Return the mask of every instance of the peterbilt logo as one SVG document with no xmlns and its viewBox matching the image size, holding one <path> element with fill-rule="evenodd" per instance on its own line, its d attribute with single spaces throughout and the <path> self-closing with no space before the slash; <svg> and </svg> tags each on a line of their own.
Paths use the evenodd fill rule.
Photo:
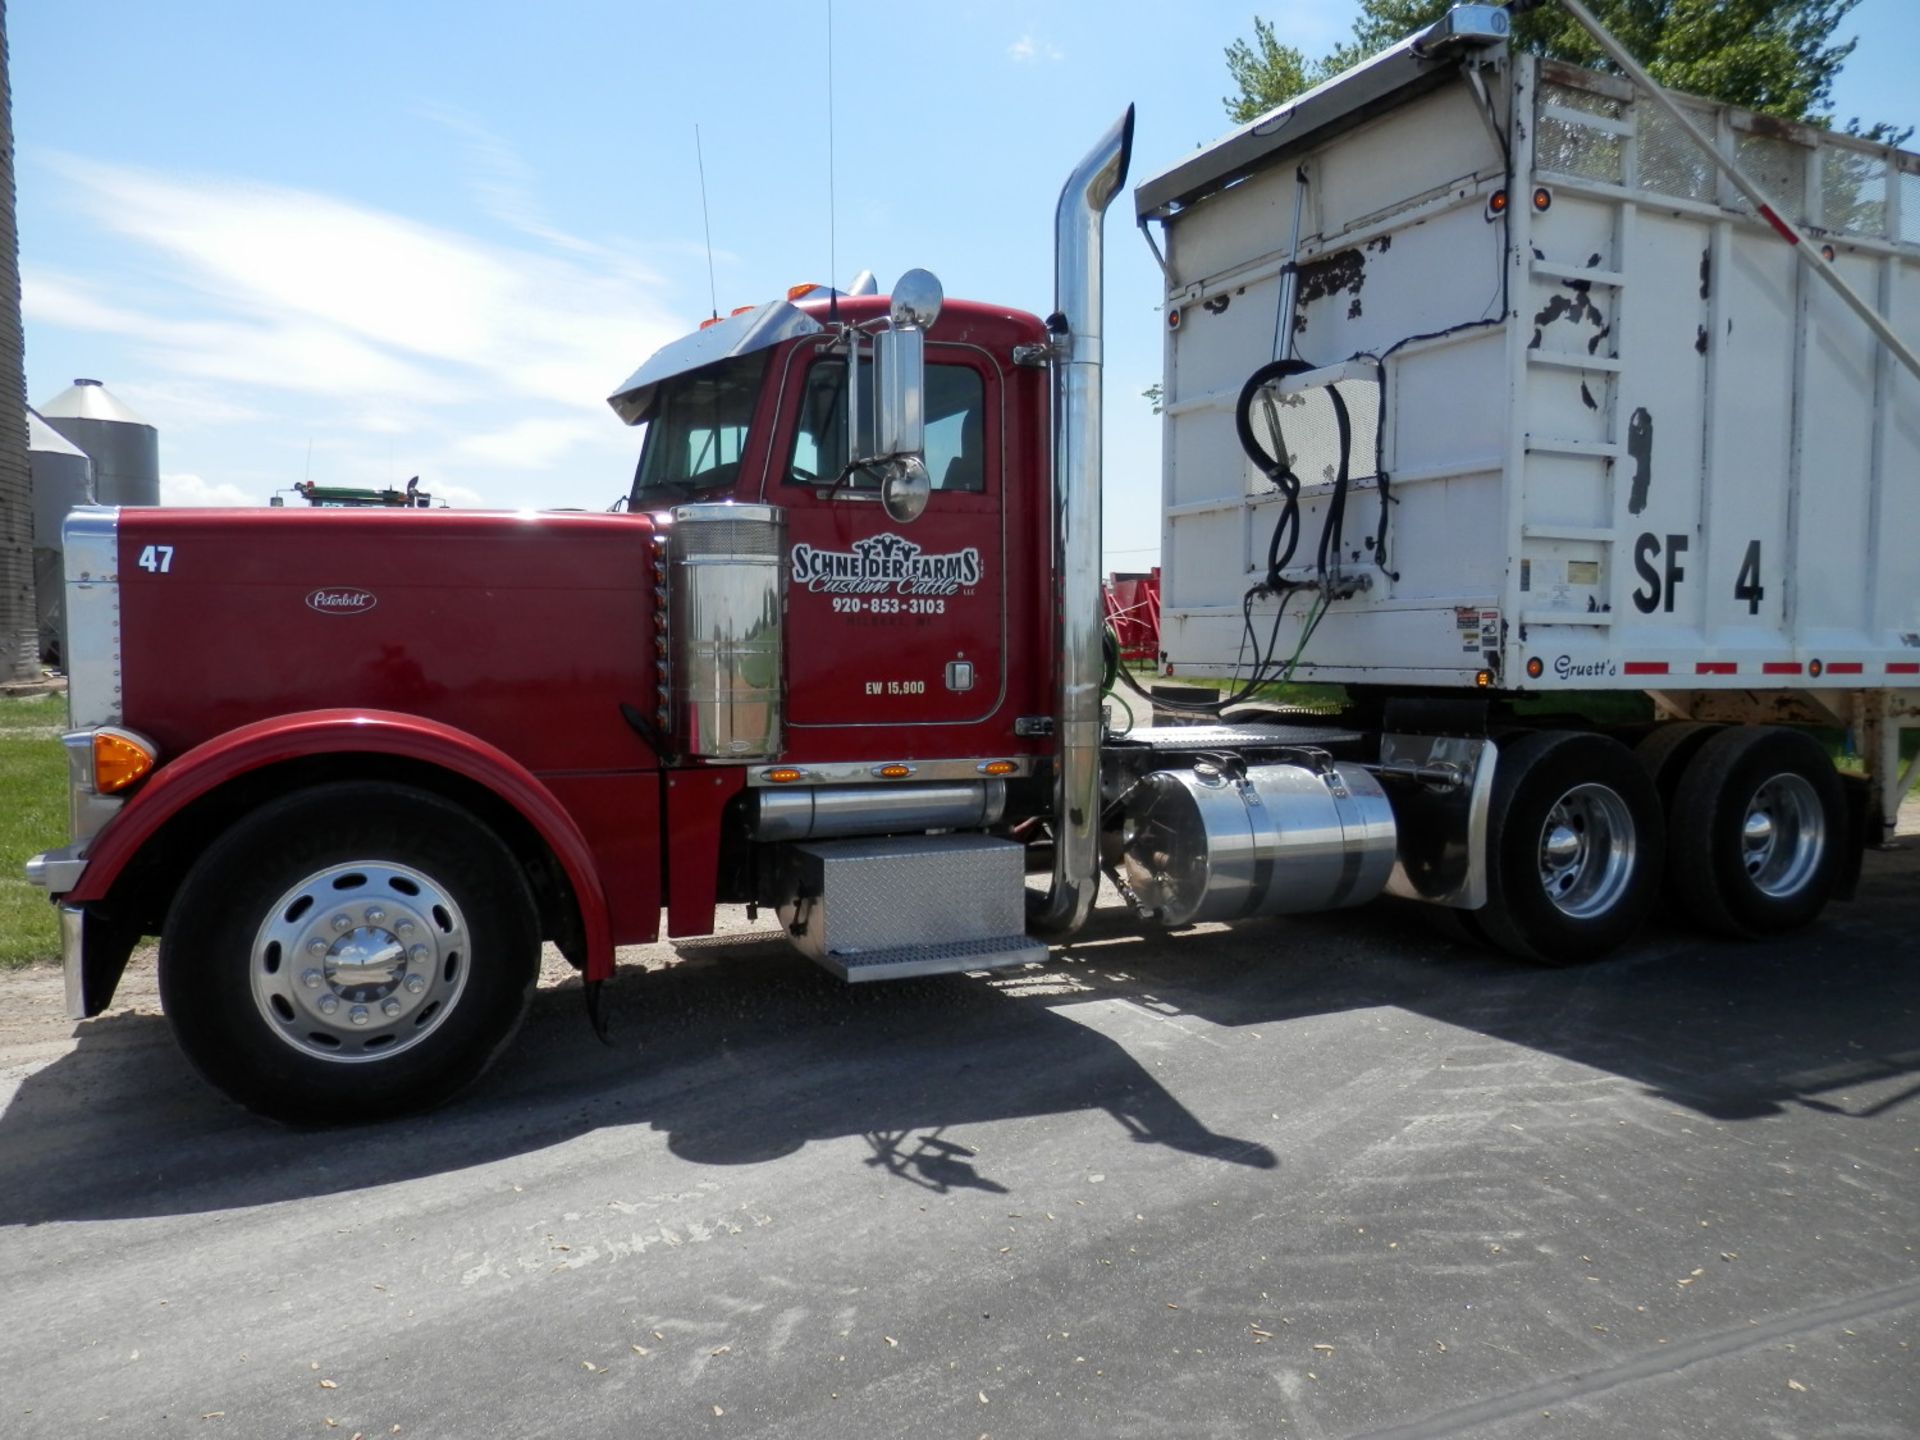
<svg viewBox="0 0 1920 1440">
<path fill-rule="evenodd" d="M 943 554 L 927 554 L 919 544 L 894 534 L 881 534 L 855 541 L 850 551 L 821 550 L 805 544 L 796 544 L 791 551 L 791 580 L 812 592 L 845 595 L 887 594 L 929 596 L 948 596 L 979 584 L 984 574 L 980 551 L 974 547 Z"/>
<path fill-rule="evenodd" d="M 377 597 L 373 592 L 353 587 L 324 587 L 313 591 L 305 598 L 307 607 L 321 614 L 344 615 L 366 613 L 377 606 Z"/>
</svg>

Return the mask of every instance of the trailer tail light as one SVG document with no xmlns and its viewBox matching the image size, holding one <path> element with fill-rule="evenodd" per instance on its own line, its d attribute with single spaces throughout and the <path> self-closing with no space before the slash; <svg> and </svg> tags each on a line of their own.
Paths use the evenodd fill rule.
<svg viewBox="0 0 1920 1440">
<path fill-rule="evenodd" d="M 977 766 L 978 771 L 984 775 L 995 777 L 1004 776 L 1014 773 L 1018 767 L 1016 762 L 1004 759 L 983 762 Z"/>
<path fill-rule="evenodd" d="M 152 771 L 156 759 L 153 744 L 129 732 L 115 728 L 101 728 L 92 734 L 93 784 L 96 795 L 114 795 L 130 787 Z"/>
</svg>

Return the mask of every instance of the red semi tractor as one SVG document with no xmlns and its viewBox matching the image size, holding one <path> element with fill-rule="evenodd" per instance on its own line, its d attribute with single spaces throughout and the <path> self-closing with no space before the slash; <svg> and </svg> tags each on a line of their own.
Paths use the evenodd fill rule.
<svg viewBox="0 0 1920 1440">
<path fill-rule="evenodd" d="M 1506 53 L 1504 13 L 1476 6 L 1142 186 L 1139 214 L 1169 223 L 1169 636 L 1180 673 L 1231 674 L 1239 640 L 1261 675 L 1308 651 L 1306 674 L 1349 684 L 1349 712 L 1323 721 L 1218 706 L 1201 724 L 1112 732 L 1100 588 L 1101 225 L 1129 164 L 1131 112 L 1083 159 L 1060 196 L 1053 316 L 943 299 L 933 277 L 910 271 L 891 294 L 812 292 L 732 316 L 665 347 L 611 398 L 646 440 L 623 514 L 84 509 L 66 525 L 72 841 L 28 866 L 59 904 L 71 1013 L 100 1013 L 141 936 L 159 935 L 163 1007 L 195 1066 L 243 1105 L 290 1121 L 362 1120 L 438 1103 L 479 1073 L 515 1033 L 549 940 L 582 971 L 591 1005 L 628 944 L 710 932 L 723 903 L 775 907 L 799 950 L 851 981 L 1029 963 L 1085 921 L 1103 872 L 1142 920 L 1169 925 L 1339 908 L 1391 893 L 1446 908 L 1480 939 L 1535 961 L 1594 957 L 1630 935 L 1670 879 L 1702 920 L 1746 934 L 1807 921 L 1846 884 L 1863 828 L 1830 763 L 1802 733 L 1772 725 L 1711 725 L 1707 702 L 1739 699 L 1738 651 L 1662 702 L 1703 706 L 1693 721 L 1621 736 L 1575 718 L 1526 724 L 1505 705 L 1514 692 L 1624 681 L 1609 649 L 1682 619 L 1708 543 L 1665 527 L 1665 605 L 1617 606 L 1648 571 L 1611 561 L 1612 530 L 1520 516 L 1449 534 L 1475 503 L 1568 494 L 1619 471 L 1621 515 L 1679 502 L 1677 478 L 1626 499 L 1631 465 L 1701 448 L 1663 405 L 1659 364 L 1712 362 L 1594 319 L 1635 264 L 1626 249 L 1602 268 L 1600 225 L 1620 195 L 1528 150 L 1532 115 L 1569 127 L 1594 110 L 1537 95 L 1537 66 Z M 1322 371 L 1266 351 L 1282 339 L 1267 288 L 1313 342 L 1341 345 L 1342 326 L 1398 327 L 1410 339 Z M 1549 473 L 1537 423 L 1510 406 L 1559 404 L 1563 380 L 1578 424 L 1622 423 L 1641 384 L 1663 428 L 1558 444 Z M 1279 431 L 1319 405 L 1337 413 L 1338 464 L 1293 475 Z M 1496 314 L 1443 324 L 1488 289 L 1421 279 L 1471 254 L 1515 290 Z M 1756 220 L 1688 201 L 1742 245 L 1768 241 Z M 1846 675 L 1907 663 L 1897 642 L 1847 659 Z M 1485 564 L 1491 589 L 1459 591 L 1446 568 Z M 1616 156 L 1623 121 L 1609 120 L 1590 153 Z M 1540 176 L 1533 215 L 1504 204 Z M 1423 172 L 1418 145 L 1453 147 Z M 1823 666 L 1792 659 L 1804 690 Z"/>
</svg>

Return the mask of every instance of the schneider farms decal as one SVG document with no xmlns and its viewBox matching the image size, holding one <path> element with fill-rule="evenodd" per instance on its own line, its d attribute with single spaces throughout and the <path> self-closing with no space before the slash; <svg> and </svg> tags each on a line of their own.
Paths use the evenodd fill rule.
<svg viewBox="0 0 1920 1440">
<path fill-rule="evenodd" d="M 927 554 L 919 544 L 898 535 L 881 534 L 856 541 L 848 551 L 821 550 L 806 544 L 796 544 L 791 551 L 791 580 L 814 593 L 846 596 L 948 597 L 980 584 L 984 573 L 979 549 L 971 547 L 945 554 Z"/>
</svg>

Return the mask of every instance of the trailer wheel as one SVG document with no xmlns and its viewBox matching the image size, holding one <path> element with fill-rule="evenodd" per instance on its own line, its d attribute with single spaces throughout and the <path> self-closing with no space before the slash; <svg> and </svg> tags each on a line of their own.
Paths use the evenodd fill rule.
<svg viewBox="0 0 1920 1440">
<path fill-rule="evenodd" d="M 523 1018 L 540 964 L 535 907 L 521 869 L 500 839 L 466 810 L 430 792 L 390 783 L 352 782 L 298 791 L 258 810 L 226 832 L 194 866 L 173 902 L 162 936 L 159 977 L 163 1007 L 182 1049 L 206 1078 L 242 1105 L 269 1118 L 297 1124 L 356 1124 L 437 1106 L 479 1075 L 504 1048 Z"/>
<path fill-rule="evenodd" d="M 1819 914 L 1833 894 L 1841 863 L 1847 806 L 1839 775 L 1818 744 L 1802 732 L 1774 727 L 1740 727 L 1722 731 L 1701 748 L 1682 775 L 1674 802 L 1674 842 L 1668 862 L 1669 889 L 1676 903 L 1701 925 L 1724 934 L 1749 937 L 1804 925 Z"/>
<path fill-rule="evenodd" d="M 1665 830 L 1654 785 L 1630 751 L 1606 736 L 1568 732 L 1542 732 L 1523 737 L 1500 752 L 1491 799 L 1488 832 L 1488 902 L 1476 919 L 1491 943 L 1519 957 L 1546 964 L 1572 964 L 1596 958 L 1625 941 L 1644 920 L 1658 897 Z"/>
<path fill-rule="evenodd" d="M 1654 783 L 1664 811 L 1669 820 L 1669 836 L 1672 832 L 1673 801 L 1685 768 L 1706 741 L 1726 727 L 1708 722 L 1669 722 L 1659 726 L 1640 741 L 1633 751 Z"/>
</svg>

